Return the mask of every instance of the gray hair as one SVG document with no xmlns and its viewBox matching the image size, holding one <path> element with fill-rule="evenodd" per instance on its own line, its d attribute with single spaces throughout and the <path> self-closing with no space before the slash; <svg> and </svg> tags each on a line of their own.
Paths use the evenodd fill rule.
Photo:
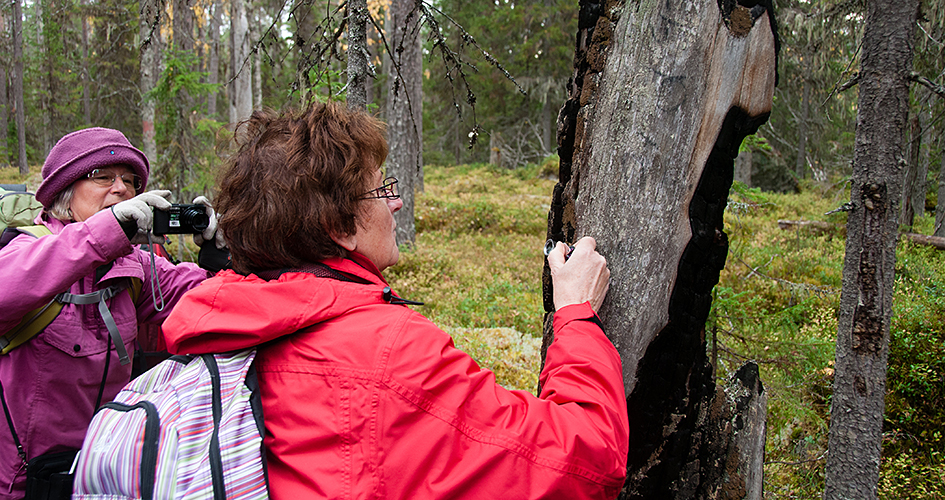
<svg viewBox="0 0 945 500">
<path fill-rule="evenodd" d="M 59 193 L 47 211 L 51 216 L 64 222 L 68 223 L 73 221 L 73 216 L 70 208 L 74 193 L 74 185 L 70 185 Z"/>
</svg>

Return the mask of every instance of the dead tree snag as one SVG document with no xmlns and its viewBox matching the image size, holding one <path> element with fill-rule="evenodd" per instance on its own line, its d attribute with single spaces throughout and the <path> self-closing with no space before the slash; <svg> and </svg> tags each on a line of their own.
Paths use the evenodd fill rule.
<svg viewBox="0 0 945 500">
<path fill-rule="evenodd" d="M 593 3 L 583 0 L 569 97 L 558 117 L 560 171 L 549 214 L 548 237 L 571 242 L 586 234 L 595 238 L 612 271 L 612 287 L 600 313 L 607 332 L 622 356 L 631 422 L 630 463 L 624 498 L 742 498 L 760 494 L 760 459 L 734 460 L 739 453 L 725 451 L 726 460 L 715 455 L 742 429 L 759 427 L 722 425 L 718 396 L 705 348 L 704 327 L 711 303 L 711 291 L 725 262 L 728 246 L 722 219 L 739 144 L 768 119 L 776 77 L 777 38 L 770 3 L 729 1 Z M 545 310 L 553 311 L 547 268 L 544 283 Z M 751 400 L 765 400 L 760 380 L 752 386 Z M 752 415 L 760 419 L 762 446 L 751 453 L 763 453 L 763 410 Z"/>
</svg>

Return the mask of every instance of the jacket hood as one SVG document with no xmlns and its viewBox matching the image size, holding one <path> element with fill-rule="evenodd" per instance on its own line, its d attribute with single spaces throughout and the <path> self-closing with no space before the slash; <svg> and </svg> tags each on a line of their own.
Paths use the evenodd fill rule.
<svg viewBox="0 0 945 500">
<path fill-rule="evenodd" d="M 198 354 L 231 351 L 253 347 L 341 315 L 360 306 L 387 302 L 384 291 L 387 285 L 377 268 L 362 256 L 353 253 L 346 259 L 329 259 L 322 262 L 326 266 L 360 280 L 360 282 L 321 277 L 305 272 L 286 272 L 276 279 L 267 281 L 254 274 L 244 276 L 229 270 L 221 272 L 188 292 L 179 302 L 164 323 L 163 328 L 169 352 L 176 354 Z"/>
</svg>

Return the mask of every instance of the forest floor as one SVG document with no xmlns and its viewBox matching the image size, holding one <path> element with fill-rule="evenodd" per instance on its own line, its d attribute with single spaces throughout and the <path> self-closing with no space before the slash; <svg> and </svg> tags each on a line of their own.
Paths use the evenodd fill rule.
<svg viewBox="0 0 945 500">
<path fill-rule="evenodd" d="M 749 359 L 758 362 L 769 400 L 765 474 L 766 498 L 820 498 L 823 487 L 835 339 L 845 245 L 845 213 L 825 214 L 849 200 L 849 192 L 842 184 L 802 184 L 801 194 L 765 193 L 736 184 L 731 191 L 725 221 L 731 250 L 717 286 L 706 331 L 709 355 L 716 354 L 718 378 L 725 378 Z M 393 287 L 405 297 L 426 302 L 420 311 L 452 334 L 457 345 L 493 371 L 502 385 L 534 392 L 540 361 L 542 247 L 554 181 L 548 175 L 549 165 L 507 171 L 480 165 L 425 168 L 425 190 L 416 200 L 417 238 L 415 247 L 403 251 L 400 263 L 386 272 Z M 879 497 L 945 499 L 945 390 L 945 252 L 903 241 L 899 242 L 889 367 L 885 438 Z M 931 234 L 932 217 L 919 217 L 913 232 Z M 782 230 L 779 221 L 817 221 L 825 223 Z"/>
</svg>

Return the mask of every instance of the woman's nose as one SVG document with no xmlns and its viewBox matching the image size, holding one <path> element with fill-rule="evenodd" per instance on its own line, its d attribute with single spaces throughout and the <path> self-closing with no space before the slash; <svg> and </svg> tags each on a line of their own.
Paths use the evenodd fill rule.
<svg viewBox="0 0 945 500">
<path fill-rule="evenodd" d="M 400 210 L 403 206 L 403 200 L 399 197 L 395 199 L 387 199 L 387 203 L 390 210 L 392 214 Z"/>
<path fill-rule="evenodd" d="M 116 176 L 113 181 L 111 188 L 111 192 L 118 194 L 123 194 L 127 192 L 133 192 L 133 186 L 127 186 L 120 176 Z"/>
</svg>

